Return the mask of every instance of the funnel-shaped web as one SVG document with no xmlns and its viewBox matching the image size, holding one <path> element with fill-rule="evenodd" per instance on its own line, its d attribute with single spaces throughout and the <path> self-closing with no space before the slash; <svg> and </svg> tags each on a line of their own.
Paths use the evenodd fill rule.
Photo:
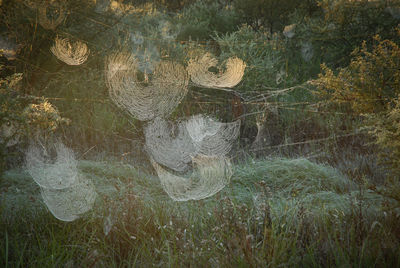
<svg viewBox="0 0 400 268">
<path fill-rule="evenodd" d="M 90 179 L 85 178 L 82 174 L 79 173 L 73 186 L 63 189 L 51 189 L 41 188 L 41 194 L 44 202 L 52 214 L 58 219 L 64 221 L 72 221 L 78 218 L 82 214 L 88 211 L 92 208 L 97 195 L 93 184 Z"/>
<path fill-rule="evenodd" d="M 60 60 L 69 65 L 80 65 L 86 61 L 89 55 L 90 51 L 85 43 L 79 41 L 73 42 L 66 38 L 65 39 L 61 39 L 57 37 L 55 40 L 55 44 L 50 49 L 53 54 Z"/>
<path fill-rule="evenodd" d="M 20 136 L 18 132 L 18 125 L 16 122 L 8 121 L 7 122 L 0 125 L 0 144 L 5 143 L 5 147 L 10 147 L 20 142 Z"/>
<path fill-rule="evenodd" d="M 203 87 L 214 88 L 231 88 L 237 85 L 242 79 L 246 65 L 241 59 L 235 57 L 233 58 L 229 58 L 226 63 L 226 71 L 218 74 L 214 74 L 208 70 L 212 67 L 217 67 L 218 62 L 210 53 L 206 53 L 201 57 L 194 59 L 189 60 L 187 70 L 191 77 L 191 79 L 195 84 Z"/>
<path fill-rule="evenodd" d="M 77 164 L 72 151 L 62 143 L 58 141 L 50 145 L 45 146 L 39 142 L 36 144 L 31 143 L 26 153 L 26 166 L 27 170 L 41 189 L 41 194 L 44 202 L 52 214 L 57 218 L 63 221 L 72 221 L 78 218 L 82 214 L 88 211 L 92 208 L 97 195 L 93 183 L 78 171 Z"/>
<path fill-rule="evenodd" d="M 221 126 L 221 123 L 217 122 L 216 122 L 210 118 L 205 117 L 201 115 L 195 115 L 190 118 L 186 123 L 186 127 L 188 132 L 190 136 L 194 142 L 200 142 L 206 137 L 211 135 L 215 135 L 219 130 Z"/>
<path fill-rule="evenodd" d="M 400 4 L 397 4 L 397 6 L 393 5 L 395 6 L 390 6 L 386 7 L 385 11 L 389 12 L 395 20 L 396 19 L 400 19 Z"/>
<path fill-rule="evenodd" d="M 181 122 L 174 126 L 163 119 L 158 118 L 148 123 L 144 130 L 146 147 L 147 151 L 156 162 L 178 172 L 185 172 L 190 166 L 191 158 L 197 155 L 201 154 L 209 156 L 223 156 L 229 153 L 232 147 L 234 141 L 238 138 L 240 127 L 240 120 L 230 123 L 224 123 L 216 122 L 209 118 L 204 117 L 201 115 L 197 115 L 186 121 Z"/>
<path fill-rule="evenodd" d="M 229 153 L 233 145 L 233 142 L 238 138 L 240 131 L 240 120 L 233 122 L 229 123 L 225 123 L 217 122 L 208 117 L 204 117 L 201 115 L 197 115 L 190 118 L 186 123 L 186 128 L 192 140 L 197 152 L 200 154 L 211 156 L 211 155 L 218 156 L 223 156 Z"/>
<path fill-rule="evenodd" d="M 313 47 L 312 43 L 308 42 L 304 42 L 301 47 L 301 54 L 304 61 L 309 62 L 312 58 L 314 54 Z"/>
<path fill-rule="evenodd" d="M 28 148 L 25 155 L 26 165 L 27 170 L 37 184 L 43 188 L 54 189 L 63 189 L 74 185 L 76 178 L 78 174 L 77 165 L 73 152 L 60 142 L 58 142 L 50 146 L 44 146 L 41 144 L 31 144 Z"/>
<path fill-rule="evenodd" d="M 139 31 L 135 31 L 130 34 L 130 38 L 132 42 L 136 45 L 142 45 L 144 42 L 144 38 L 141 32 Z"/>
<path fill-rule="evenodd" d="M 106 80 L 109 90 L 109 94 L 112 101 L 121 108 L 128 111 L 132 116 L 139 120 L 144 121 L 150 120 L 156 117 L 169 115 L 173 111 L 186 95 L 188 90 L 188 82 L 189 78 L 187 73 L 183 66 L 179 64 L 167 61 L 160 61 L 154 70 L 152 80 L 147 83 L 138 80 L 138 62 L 133 54 L 125 52 L 121 52 L 108 57 L 106 61 Z"/>
<path fill-rule="evenodd" d="M 147 41 L 146 45 L 140 45 L 136 47 L 137 48 L 133 50 L 133 53 L 138 64 L 138 70 L 146 75 L 149 74 L 153 73 L 157 65 L 159 65 L 160 61 L 160 55 L 158 50 L 156 46 L 148 42 Z"/>
<path fill-rule="evenodd" d="M 63 3 L 58 3 L 54 1 L 50 4 L 44 3 L 39 6 L 38 11 L 39 24 L 45 29 L 50 30 L 55 30 L 58 25 L 64 20 L 66 14 L 65 13 L 65 7 L 61 4 Z"/>
<path fill-rule="evenodd" d="M 196 155 L 196 150 L 183 122 L 175 126 L 173 126 L 163 119 L 157 117 L 156 119 L 148 123 L 144 130 L 146 150 L 155 161 L 169 168 L 179 172 L 182 172 L 187 170 L 191 161 L 191 156 Z"/>
<path fill-rule="evenodd" d="M 167 171 L 154 161 L 152 163 L 158 175 L 164 190 L 173 200 L 177 201 L 200 200 L 212 196 L 224 188 L 230 181 L 231 176 L 233 175 L 231 164 L 228 158 L 224 157 L 212 157 L 199 155 L 192 159 L 194 167 L 194 170 L 190 178 L 181 177 L 173 174 Z"/>
</svg>

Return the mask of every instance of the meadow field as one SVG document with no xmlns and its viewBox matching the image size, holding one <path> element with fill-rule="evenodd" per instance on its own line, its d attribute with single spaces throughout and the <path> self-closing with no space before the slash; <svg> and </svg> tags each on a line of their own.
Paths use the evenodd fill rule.
<svg viewBox="0 0 400 268">
<path fill-rule="evenodd" d="M 0 0 L 0 267 L 400 267 L 400 2 L 396 0 L 115 0 Z"/>
</svg>

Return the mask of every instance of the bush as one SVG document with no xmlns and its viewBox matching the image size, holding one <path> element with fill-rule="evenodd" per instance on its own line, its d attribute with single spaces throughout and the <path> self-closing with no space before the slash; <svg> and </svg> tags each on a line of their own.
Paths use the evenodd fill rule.
<svg viewBox="0 0 400 268">
<path fill-rule="evenodd" d="M 400 131 L 400 94 L 394 101 L 394 107 L 388 109 L 388 112 L 370 116 L 369 120 L 374 123 L 370 132 L 376 139 L 376 144 L 382 149 L 380 152 L 380 157 L 383 162 L 390 167 L 392 172 L 387 181 L 386 182 L 386 187 L 380 190 L 387 196 L 398 201 L 398 206 L 400 207 Z"/>
<path fill-rule="evenodd" d="M 16 89 L 17 84 L 22 78 L 22 74 L 13 74 L 15 75 L 8 76 L 4 79 L 0 79 L 0 175 L 4 169 L 6 165 L 6 159 L 8 155 L 8 147 L 15 145 L 18 141 L 19 137 L 22 133 L 18 128 L 24 123 L 23 110 L 24 104 L 23 100 L 19 98 L 20 93 Z"/>
<path fill-rule="evenodd" d="M 387 112 L 393 108 L 396 97 L 400 92 L 400 48 L 394 41 L 388 40 L 383 40 L 378 36 L 374 37 L 375 42 L 371 53 L 369 50 L 365 41 L 361 48 L 356 50 L 352 53 L 353 59 L 348 67 L 340 69 L 337 75 L 329 68 L 325 65 L 322 66 L 323 72 L 318 79 L 313 82 L 320 90 L 319 94 L 328 98 L 332 102 L 345 105 L 352 109 L 357 115 Z"/>
<path fill-rule="evenodd" d="M 9 76 L 4 79 L 0 79 L 0 175 L 7 164 L 7 160 L 14 156 L 13 150 L 9 149 L 22 141 L 25 136 L 31 138 L 39 133 L 48 135 L 54 133 L 59 126 L 64 123 L 69 123 L 69 120 L 63 118 L 59 115 L 58 110 L 43 98 L 38 100 L 31 96 L 22 94 L 18 84 L 22 77 L 19 72 Z"/>
<path fill-rule="evenodd" d="M 399 100 L 400 88 L 400 49 L 399 44 L 391 40 L 382 40 L 379 36 L 375 36 L 372 51 L 367 48 L 367 42 L 363 43 L 360 49 L 356 49 L 352 54 L 353 58 L 349 66 L 339 70 L 338 74 L 334 74 L 332 70 L 325 66 L 323 66 L 324 73 L 320 75 L 318 79 L 312 82 L 319 90 L 320 95 L 327 97 L 328 101 L 346 108 L 356 116 L 363 116 L 361 127 L 367 127 L 374 138 L 376 144 L 380 149 L 380 157 L 381 161 L 390 167 L 393 175 L 387 183 L 389 187 L 385 190 L 387 196 L 400 201 L 400 185 L 398 180 L 400 172 L 400 104 Z M 397 28 L 398 32 L 400 36 L 400 29 Z"/>
<path fill-rule="evenodd" d="M 259 89 L 261 85 L 267 87 L 277 87 L 276 75 L 284 65 L 283 56 L 279 48 L 281 44 L 277 36 L 272 36 L 268 33 L 261 31 L 255 31 L 250 26 L 244 25 L 236 31 L 222 35 L 215 35 L 214 39 L 218 44 L 220 52 L 220 57 L 222 61 L 230 57 L 236 56 L 244 61 L 248 67 L 246 68 L 243 82 L 237 86 L 237 89 L 243 92 L 255 90 Z"/>
</svg>

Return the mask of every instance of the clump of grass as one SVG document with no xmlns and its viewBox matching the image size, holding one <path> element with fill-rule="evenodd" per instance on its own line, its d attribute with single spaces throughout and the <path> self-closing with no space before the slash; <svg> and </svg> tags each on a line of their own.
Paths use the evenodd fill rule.
<svg viewBox="0 0 400 268">
<path fill-rule="evenodd" d="M 248 160 L 246 164 L 241 167 L 239 167 L 237 171 L 238 177 L 237 181 L 247 181 L 262 180 L 275 192 L 288 194 L 289 193 L 293 194 L 298 193 L 306 194 L 324 190 L 329 190 L 342 193 L 355 188 L 355 184 L 353 183 L 339 172 L 333 168 L 325 165 L 314 163 L 304 158 L 292 159 L 286 159 L 274 158 L 276 159 L 252 160 L 254 159 Z"/>
</svg>

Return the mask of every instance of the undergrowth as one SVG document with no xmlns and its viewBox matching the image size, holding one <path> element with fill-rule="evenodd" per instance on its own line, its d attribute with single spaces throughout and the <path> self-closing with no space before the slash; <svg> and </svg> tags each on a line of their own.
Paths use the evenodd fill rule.
<svg viewBox="0 0 400 268">
<path fill-rule="evenodd" d="M 174 202 L 164 192 L 155 176 L 141 171 L 128 164 L 117 162 L 80 161 L 79 167 L 95 184 L 99 196 L 94 210 L 75 222 L 66 223 L 56 220 L 46 209 L 41 200 L 40 191 L 25 172 L 17 169 L 6 172 L 0 180 L 0 230 L 0 265 L 4 267 L 36 267 L 40 266 L 75 267 L 174 266 L 214 267 L 224 266 L 321 266 L 398 267 L 400 263 L 398 212 L 383 212 L 382 206 L 390 200 L 369 190 L 362 184 L 353 181 L 332 167 L 311 162 L 306 159 L 284 159 L 280 158 L 257 160 L 249 158 L 244 163 L 236 165 L 231 184 L 214 197 L 202 201 L 184 202 Z"/>
</svg>

